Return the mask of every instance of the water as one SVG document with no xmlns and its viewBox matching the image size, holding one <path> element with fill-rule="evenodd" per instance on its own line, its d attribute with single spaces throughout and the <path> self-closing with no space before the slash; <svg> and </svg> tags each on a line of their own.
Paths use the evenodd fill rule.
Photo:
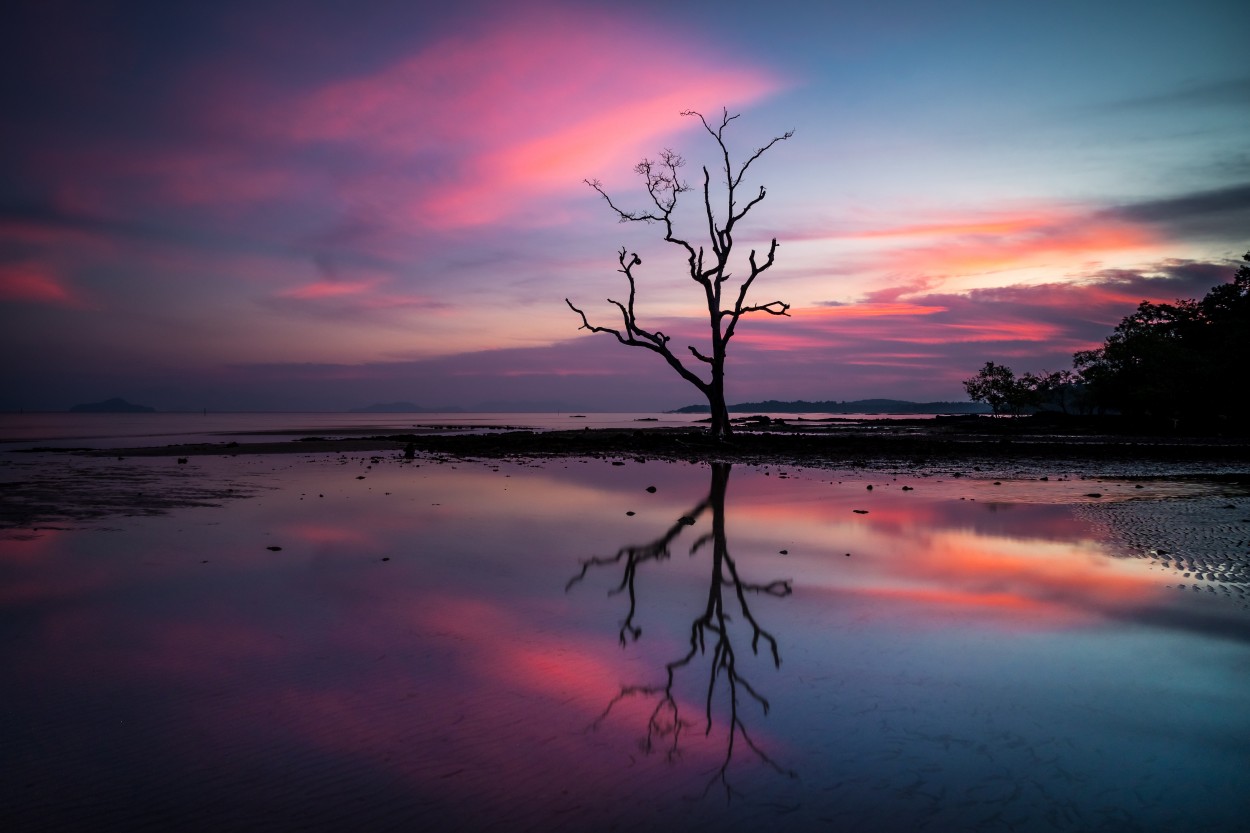
<svg viewBox="0 0 1250 833">
<path fill-rule="evenodd" d="M 0 413 L 0 450 L 27 447 L 66 447 L 83 446 L 106 448 L 198 442 L 250 441 L 304 433 L 332 435 L 358 435 L 362 433 L 425 430 L 481 431 L 514 428 L 533 430 L 554 430 L 595 428 L 688 427 L 707 417 L 699 414 L 630 413 L 456 413 L 364 414 L 342 413 L 249 413 L 146 413 L 142 414 Z M 815 419 L 830 417 L 848 420 L 922 418 L 926 415 L 810 414 L 766 414 L 772 417 Z"/>
<path fill-rule="evenodd" d="M 1250 498 L 1224 484 L 1102 481 L 1098 501 L 1080 481 L 980 481 L 648 462 L 406 463 L 394 456 L 320 455 L 125 461 L 15 455 L 4 480 L 34 482 L 42 467 L 69 466 L 66 482 L 109 482 L 124 468 L 138 493 L 197 484 L 219 507 L 176 508 L 156 517 L 128 516 L 126 501 L 0 533 L 0 703 L 0 821 L 6 830 L 304 829 L 627 830 L 642 829 L 1243 830 L 1250 783 L 1250 621 L 1244 576 L 1210 581 L 1181 573 L 1181 553 L 1147 556 L 1115 535 L 1127 517 L 1213 516 L 1214 532 L 1193 538 L 1193 557 L 1242 552 L 1236 525 L 1250 515 Z"/>
</svg>

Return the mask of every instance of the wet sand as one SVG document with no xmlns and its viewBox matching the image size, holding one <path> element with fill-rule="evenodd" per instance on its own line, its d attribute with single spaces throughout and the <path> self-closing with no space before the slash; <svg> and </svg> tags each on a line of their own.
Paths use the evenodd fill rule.
<svg viewBox="0 0 1250 833">
<path fill-rule="evenodd" d="M 343 461 L 367 458 L 370 465 L 438 465 L 464 460 L 539 461 L 570 458 L 628 461 L 732 462 L 774 469 L 816 469 L 855 473 L 875 472 L 945 481 L 1005 481 L 1020 482 L 1090 481 L 1072 507 L 1123 555 L 1150 559 L 1198 587 L 1246 587 L 1250 574 L 1250 443 L 1216 438 L 1119 437 L 1103 435 L 1064 437 L 1044 433 L 996 435 L 934 425 L 931 419 L 834 426 L 833 432 L 742 432 L 726 443 L 715 443 L 702 431 L 671 429 L 548 431 L 498 431 L 476 434 L 423 432 L 362 437 L 346 432 L 307 436 L 306 431 L 270 432 L 303 436 L 269 441 L 177 444 L 116 449 L 34 449 L 6 454 L 0 472 L 0 529 L 23 530 L 88 524 L 113 516 L 159 515 L 183 507 L 209 507 L 254 496 L 267 488 L 263 459 L 336 455 Z M 1099 484 L 1104 477 L 1126 480 L 1118 497 Z M 1207 485 L 1196 490 L 1183 484 L 1197 481 Z M 1173 491 L 1184 497 L 1162 499 Z"/>
</svg>

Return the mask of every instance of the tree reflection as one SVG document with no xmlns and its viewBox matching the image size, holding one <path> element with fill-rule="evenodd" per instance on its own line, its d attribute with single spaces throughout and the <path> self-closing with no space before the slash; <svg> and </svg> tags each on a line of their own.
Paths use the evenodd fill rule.
<svg viewBox="0 0 1250 833">
<path fill-rule="evenodd" d="M 622 646 L 641 637 L 642 629 L 636 622 L 637 605 L 636 581 L 639 569 L 647 563 L 668 560 L 674 541 L 710 509 L 711 531 L 698 538 L 689 549 L 692 557 L 711 543 L 712 561 L 706 604 L 690 625 L 688 651 L 665 665 L 665 682 L 653 685 L 624 685 L 592 726 L 599 727 L 619 703 L 634 697 L 655 698 L 642 747 L 649 754 L 660 750 L 670 762 L 679 756 L 682 732 L 695 724 L 684 717 L 675 689 L 679 672 L 696 664 L 696 657 L 710 658 L 704 705 L 704 734 L 709 736 L 713 727 L 713 707 L 718 689 L 726 692 L 729 710 L 725 756 L 704 791 L 719 781 L 730 797 L 735 791 L 728 780 L 728 769 L 740 739 L 760 761 L 782 774 L 795 778 L 795 773 L 781 766 L 753 740 L 742 717 L 744 701 L 755 701 L 766 715 L 771 704 L 747 679 L 739 667 L 733 622 L 736 616 L 746 627 L 737 627 L 739 638 L 749 629 L 751 653 L 758 656 L 762 642 L 775 668 L 782 662 L 776 638 L 760 625 L 748 601 L 749 593 L 785 597 L 793 592 L 790 580 L 774 580 L 764 584 L 744 581 L 728 548 L 725 524 L 725 497 L 732 464 L 711 463 L 711 485 L 707 496 L 650 543 L 621 547 L 614 556 L 582 559 L 580 572 L 568 581 L 565 592 L 584 579 L 592 568 L 619 566 L 622 571 L 621 581 L 608 595 L 628 593 L 629 605 L 618 635 Z"/>
</svg>

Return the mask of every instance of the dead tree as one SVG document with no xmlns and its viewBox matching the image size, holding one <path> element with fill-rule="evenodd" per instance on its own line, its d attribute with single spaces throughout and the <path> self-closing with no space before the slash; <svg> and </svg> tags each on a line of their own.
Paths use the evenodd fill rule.
<svg viewBox="0 0 1250 833">
<path fill-rule="evenodd" d="M 677 674 L 703 656 L 710 657 L 703 707 L 704 733 L 709 735 L 713 726 L 713 705 L 719 682 L 728 701 L 726 753 L 707 784 L 708 790 L 719 781 L 729 797 L 734 792 L 727 775 L 739 739 L 765 764 L 781 774 L 796 777 L 759 747 L 749 733 L 740 708 L 746 700 L 754 701 L 766 715 L 771 706 L 739 670 L 730 609 L 736 605 L 736 616 L 750 631 L 750 649 L 757 655 L 763 642 L 775 668 L 781 663 L 777 640 L 757 620 L 748 601 L 748 593 L 784 597 L 792 593 L 791 581 L 780 579 L 765 584 L 743 581 L 729 552 L 725 523 L 725 500 L 731 464 L 713 462 L 710 494 L 657 539 L 644 545 L 622 547 L 614 556 L 583 559 L 580 572 L 567 582 L 566 591 L 585 578 L 590 568 L 624 564 L 621 582 L 610 594 L 628 592 L 629 608 L 619 635 L 622 646 L 641 637 L 641 628 L 635 624 L 636 606 L 635 583 L 641 564 L 668 559 L 672 544 L 686 526 L 693 526 L 704 512 L 710 510 L 712 530 L 695 541 L 690 550 L 692 557 L 710 543 L 712 547 L 711 575 L 705 606 L 691 623 L 686 653 L 665 664 L 664 683 L 623 686 L 592 726 L 598 727 L 622 701 L 636 697 L 655 699 L 641 748 L 648 753 L 661 751 L 669 761 L 679 756 L 681 733 L 695 724 L 684 716 L 675 689 Z"/>
<path fill-rule="evenodd" d="M 710 328 L 710 349 L 703 351 L 690 344 L 687 349 L 696 361 L 706 366 L 706 378 L 690 367 L 669 347 L 670 337 L 658 330 L 652 332 L 640 325 L 635 310 L 636 284 L 634 269 L 642 264 L 638 255 L 622 247 L 618 253 L 619 271 L 625 275 L 629 288 L 628 301 L 624 303 L 609 298 L 607 302 L 618 308 L 623 321 L 620 328 L 592 325 L 583 311 L 566 298 L 567 305 L 582 318 L 581 329 L 613 335 L 622 344 L 657 352 L 681 377 L 696 387 L 707 399 L 711 412 L 711 435 L 719 441 L 732 433 L 725 399 L 724 378 L 727 347 L 742 316 L 753 313 L 787 316 L 790 305 L 779 300 L 760 304 L 748 302 L 747 295 L 756 279 L 774 264 L 778 241 L 773 238 L 761 262 L 752 248 L 746 261 L 747 274 L 736 287 L 728 286 L 736 226 L 766 197 L 763 185 L 740 205 L 739 199 L 745 175 L 752 164 L 777 143 L 791 138 L 793 130 L 775 137 L 757 149 L 740 166 L 734 167 L 724 136 L 725 130 L 739 115 L 729 115 L 726 109 L 715 126 L 697 111 L 687 111 L 681 114 L 698 118 L 719 149 L 721 168 L 717 188 L 724 186 L 724 193 L 715 195 L 716 201 L 725 200 L 719 213 L 714 205 L 712 178 L 707 166 L 703 166 L 703 204 L 710 255 L 705 246 L 677 233 L 673 221 L 680 195 L 692 189 L 679 177 L 686 160 L 670 149 L 663 150 L 658 160 L 643 159 L 634 169 L 643 178 L 651 205 L 635 212 L 618 206 L 596 179 L 586 183 L 601 195 L 622 222 L 660 223 L 664 229 L 664 240 L 684 250 L 689 278 L 701 287 L 706 301 Z"/>
</svg>

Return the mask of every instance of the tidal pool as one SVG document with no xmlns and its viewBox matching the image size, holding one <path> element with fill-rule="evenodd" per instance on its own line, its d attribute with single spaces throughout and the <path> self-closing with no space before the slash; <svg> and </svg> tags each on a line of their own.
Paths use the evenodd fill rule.
<svg viewBox="0 0 1250 833">
<path fill-rule="evenodd" d="M 253 484 L 249 497 L 147 517 L 108 515 L 36 529 L 0 529 L 0 701 L 3 705 L 0 823 L 7 830 L 277 829 L 627 830 L 655 828 L 725 830 L 1245 830 L 1250 803 L 1250 613 L 1246 594 L 1250 499 L 1230 484 L 1173 481 L 991 480 L 607 460 L 514 463 L 403 461 L 391 456 L 194 458 L 178 477 Z"/>
</svg>

